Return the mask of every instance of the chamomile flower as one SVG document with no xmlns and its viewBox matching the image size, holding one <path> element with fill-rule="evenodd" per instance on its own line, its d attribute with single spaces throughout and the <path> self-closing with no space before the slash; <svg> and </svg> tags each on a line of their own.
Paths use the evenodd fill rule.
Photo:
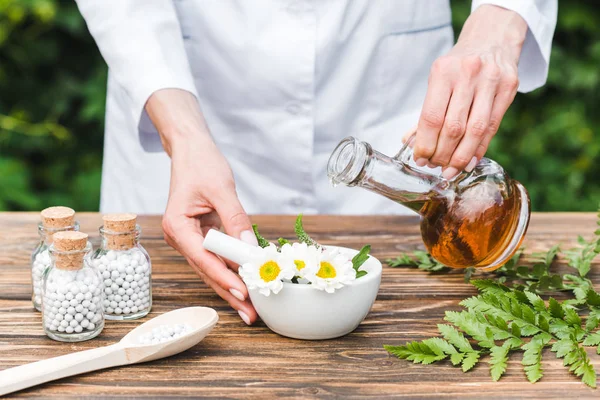
<svg viewBox="0 0 600 400">
<path fill-rule="evenodd" d="M 270 244 L 269 246 L 256 252 L 251 261 L 242 265 L 239 270 L 239 273 L 249 289 L 254 289 L 258 288 L 261 294 L 268 296 L 272 293 L 277 294 L 283 288 L 283 280 L 289 280 L 293 278 L 296 268 L 293 259 L 279 252 L 274 244 Z"/>
<path fill-rule="evenodd" d="M 305 276 L 315 289 L 324 290 L 328 293 L 333 293 L 336 289 L 340 289 L 345 285 L 351 284 L 356 278 L 356 272 L 353 268 L 352 261 L 346 256 L 340 253 L 338 249 L 326 250 L 320 254 L 318 265 L 306 272 Z"/>
<path fill-rule="evenodd" d="M 309 246 L 305 243 L 294 243 L 292 244 L 286 244 L 281 247 L 281 253 L 285 256 L 293 260 L 295 267 L 295 272 L 294 276 L 298 278 L 298 283 L 310 283 L 305 277 L 305 274 L 309 271 L 315 269 L 318 264 L 321 250 L 314 246 Z"/>
</svg>

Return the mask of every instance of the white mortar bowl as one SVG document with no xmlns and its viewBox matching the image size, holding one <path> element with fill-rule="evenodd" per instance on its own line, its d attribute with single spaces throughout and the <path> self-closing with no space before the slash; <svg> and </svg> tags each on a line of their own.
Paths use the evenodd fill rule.
<svg viewBox="0 0 600 400">
<path fill-rule="evenodd" d="M 357 279 L 352 284 L 330 293 L 313 288 L 311 285 L 286 283 L 280 292 L 267 297 L 259 293 L 258 289 L 249 290 L 250 298 L 259 316 L 271 330 L 281 335 L 296 339 L 313 340 L 331 339 L 345 335 L 355 330 L 367 315 L 375 300 L 380 286 L 382 270 L 382 263 L 371 255 L 360 269 L 367 271 L 367 275 Z M 342 247 L 328 246 L 326 248 L 337 248 L 351 259 L 358 251 Z"/>
</svg>

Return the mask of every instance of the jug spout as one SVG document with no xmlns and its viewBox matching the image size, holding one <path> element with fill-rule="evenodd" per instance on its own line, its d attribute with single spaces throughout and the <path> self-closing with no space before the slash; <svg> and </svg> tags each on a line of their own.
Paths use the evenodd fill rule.
<svg viewBox="0 0 600 400">
<path fill-rule="evenodd" d="M 348 186 L 359 186 L 384 196 L 422 214 L 425 202 L 438 191 L 443 189 L 447 182 L 434 175 L 426 174 L 411 167 L 410 162 L 412 152 L 406 143 L 396 157 L 389 157 L 375 150 L 367 143 L 352 137 L 347 137 L 338 144 L 328 161 L 328 176 L 333 185 L 342 183 Z"/>
</svg>

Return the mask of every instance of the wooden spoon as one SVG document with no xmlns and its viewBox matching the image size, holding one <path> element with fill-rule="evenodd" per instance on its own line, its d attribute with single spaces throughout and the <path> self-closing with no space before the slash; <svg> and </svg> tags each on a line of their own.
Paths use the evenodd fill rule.
<svg viewBox="0 0 600 400">
<path fill-rule="evenodd" d="M 69 354 L 24 365 L 8 369 L 0 372 L 0 396 L 50 381 L 66 377 L 101 369 L 150 361 L 170 356 L 189 349 L 201 341 L 212 329 L 218 321 L 218 315 L 214 309 L 203 307 L 189 307 L 167 312 L 144 323 L 132 330 L 117 343 L 107 346 Z M 140 336 L 161 325 L 172 325 L 186 323 L 192 327 L 192 331 L 178 338 L 156 344 L 141 344 L 139 340 Z"/>
</svg>

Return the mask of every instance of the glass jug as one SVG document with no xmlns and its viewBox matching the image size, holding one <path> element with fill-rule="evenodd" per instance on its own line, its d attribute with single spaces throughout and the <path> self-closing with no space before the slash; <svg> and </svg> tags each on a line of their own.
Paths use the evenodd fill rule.
<svg viewBox="0 0 600 400">
<path fill-rule="evenodd" d="M 483 157 L 471 173 L 463 172 L 450 181 L 440 177 L 439 170 L 415 166 L 412 149 L 413 135 L 407 141 L 398 154 L 392 158 L 376 151 L 369 144 L 350 137 L 339 143 L 328 161 L 328 175 L 334 185 L 341 183 L 350 186 L 359 186 L 389 198 L 421 214 L 421 234 L 426 248 L 435 259 L 449 267 L 458 268 L 474 267 L 478 269 L 490 271 L 499 268 L 518 250 L 528 227 L 530 212 L 530 203 L 526 189 L 518 182 L 510 178 L 499 164 Z"/>
</svg>

